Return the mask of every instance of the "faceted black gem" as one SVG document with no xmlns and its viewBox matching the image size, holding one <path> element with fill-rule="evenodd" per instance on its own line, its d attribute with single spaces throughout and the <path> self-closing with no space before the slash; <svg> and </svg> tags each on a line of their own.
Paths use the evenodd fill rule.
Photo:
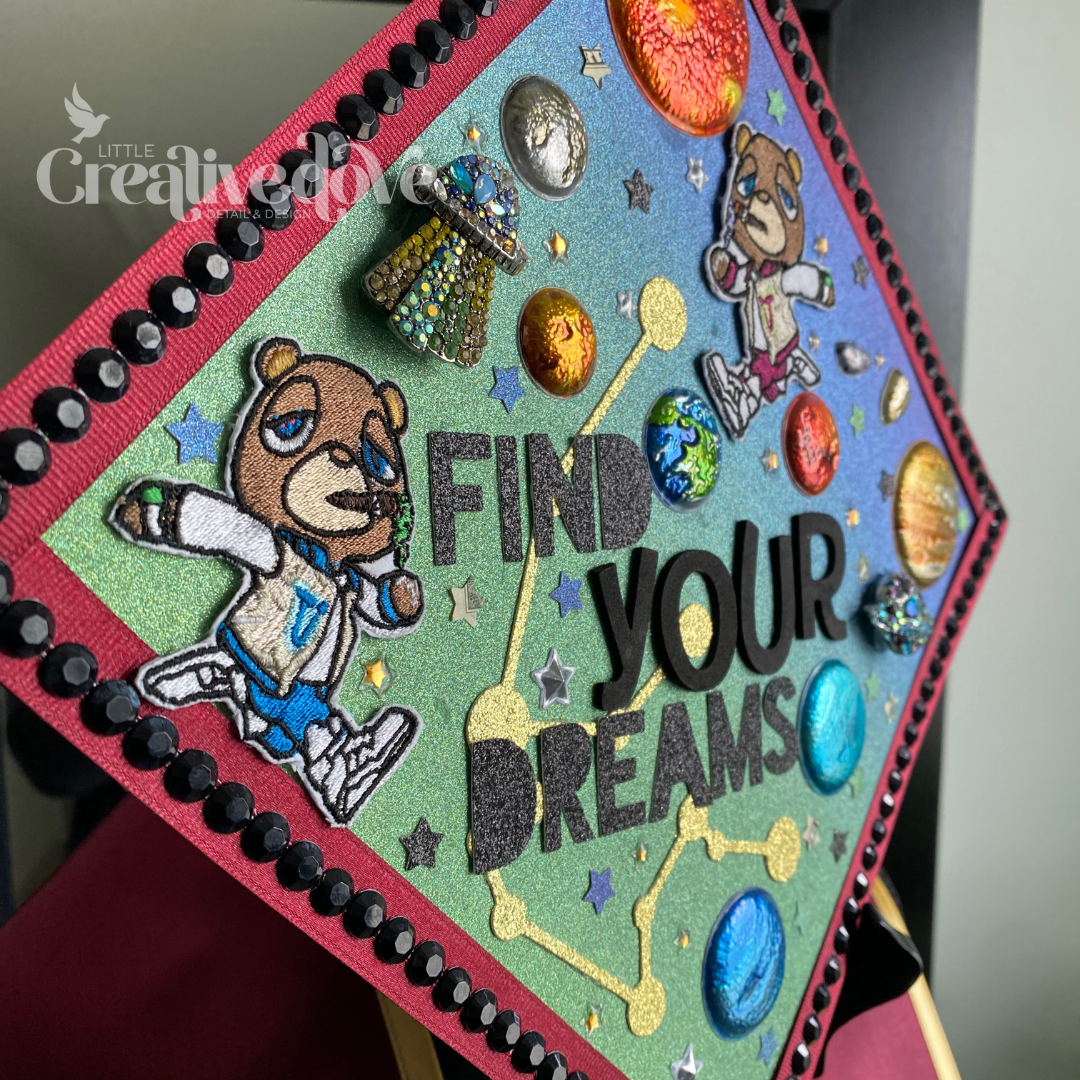
<svg viewBox="0 0 1080 1080">
<path fill-rule="evenodd" d="M 960 416 L 954 415 L 950 421 L 950 427 L 954 435 L 959 435 L 963 430 L 963 422 Z"/>
<path fill-rule="evenodd" d="M 884 264 L 890 263 L 893 257 L 893 247 L 888 241 L 883 238 L 878 240 L 876 247 L 877 254 L 880 261 Z"/>
<path fill-rule="evenodd" d="M 342 913 L 352 898 L 353 880 L 348 872 L 339 868 L 331 868 L 323 873 L 318 883 L 312 890 L 310 896 L 312 907 L 319 913 L 326 916 L 334 916 Z"/>
<path fill-rule="evenodd" d="M 786 13 L 786 0 L 766 0 L 766 7 L 771 17 L 778 22 L 782 20 Z"/>
<path fill-rule="evenodd" d="M 779 30 L 782 46 L 790 53 L 794 53 L 798 47 L 800 39 L 800 35 L 798 29 L 791 23 L 786 21 L 781 23 Z"/>
<path fill-rule="evenodd" d="M 909 745 L 913 745 L 917 740 L 919 736 L 919 728 L 914 722 L 910 722 L 905 726 L 904 733 L 905 742 Z"/>
<path fill-rule="evenodd" d="M 864 189 L 860 187 L 854 192 L 854 202 L 856 210 L 860 215 L 865 217 L 869 212 L 872 206 L 872 199 L 869 193 Z"/>
<path fill-rule="evenodd" d="M 415 90 L 423 88 L 429 80 L 430 68 L 428 61 L 416 46 L 408 43 L 400 43 L 392 47 L 389 57 L 390 70 L 399 83 L 404 87 Z"/>
<path fill-rule="evenodd" d="M 835 134 L 837 123 L 836 115 L 832 111 L 824 108 L 819 114 L 818 122 L 820 131 L 825 138 L 831 138 Z"/>
<path fill-rule="evenodd" d="M 942 665 L 940 659 L 934 656 L 931 660 L 928 670 L 930 677 L 935 680 L 941 677 L 942 671 Z"/>
<path fill-rule="evenodd" d="M 883 819 L 889 817 L 895 810 L 895 800 L 892 794 L 885 792 L 882 796 L 879 806 L 879 811 Z"/>
<path fill-rule="evenodd" d="M 165 766 L 176 754 L 179 743 L 179 734 L 171 720 L 159 715 L 143 717 L 124 735 L 122 746 L 124 755 L 128 762 L 139 769 L 152 770 Z"/>
<path fill-rule="evenodd" d="M 138 694 L 130 684 L 120 680 L 106 680 L 97 684 L 84 698 L 81 707 L 81 713 L 84 724 L 95 733 L 105 735 L 116 735 L 128 729 L 135 723 L 140 705 Z"/>
<path fill-rule="evenodd" d="M 497 1052 L 508 1052 L 516 1045 L 521 1036 L 521 1024 L 520 1017 L 516 1011 L 510 1009 L 506 1009 L 499 1012 L 492 1021 L 487 1033 L 488 1045 Z"/>
<path fill-rule="evenodd" d="M 264 243 L 263 231 L 259 224 L 247 215 L 233 212 L 219 219 L 216 226 L 216 235 L 218 242 L 233 260 L 244 262 L 252 262 L 262 253 Z"/>
<path fill-rule="evenodd" d="M 46 690 L 55 696 L 71 698 L 81 696 L 89 692 L 95 684 L 98 668 L 96 657 L 87 647 L 76 643 L 62 643 L 48 652 L 39 665 L 39 679 Z"/>
<path fill-rule="evenodd" d="M 336 114 L 338 121 L 352 138 L 362 142 L 370 140 L 379 132 L 379 118 L 375 109 L 367 99 L 358 93 L 342 97 L 337 103 Z"/>
<path fill-rule="evenodd" d="M 897 303 L 901 310 L 905 312 L 909 310 L 913 301 L 913 297 L 909 289 L 905 286 L 902 286 L 896 290 L 896 297 Z"/>
<path fill-rule="evenodd" d="M 193 324 L 200 314 L 201 302 L 197 291 L 190 281 L 178 276 L 167 276 L 157 280 L 150 289 L 149 299 L 151 309 L 166 326 L 172 328 L 185 328 Z"/>
<path fill-rule="evenodd" d="M 899 769 L 904 769 L 910 764 L 912 755 L 910 749 L 905 746 L 900 746 L 897 751 L 896 756 L 896 762 Z"/>
<path fill-rule="evenodd" d="M 967 464 L 970 470 L 974 471 L 980 466 L 980 458 L 975 454 L 970 454 L 967 458 Z M 935 385 L 937 381 L 935 378 Z"/>
<path fill-rule="evenodd" d="M 374 938 L 374 950 L 379 959 L 386 963 L 403 963 L 413 948 L 415 940 L 415 931 L 411 921 L 403 916 L 395 916 L 382 924 Z"/>
<path fill-rule="evenodd" d="M 462 1009 L 461 1017 L 463 1025 L 471 1032 L 478 1033 L 487 1030 L 494 1021 L 498 1012 L 497 998 L 494 992 L 485 988 L 476 991 L 471 994 Z"/>
<path fill-rule="evenodd" d="M 980 558 L 986 560 L 990 558 L 993 552 L 993 545 L 986 540 L 980 545 L 979 554 Z M 949 654 L 948 643 L 944 641 L 939 641 L 938 648 L 938 654 L 943 657 Z M 943 644 L 947 647 L 942 651 Z"/>
<path fill-rule="evenodd" d="M 836 956 L 832 956 L 827 962 L 823 970 L 823 979 L 827 984 L 832 985 L 838 981 L 841 975 L 841 969 L 840 964 Z"/>
<path fill-rule="evenodd" d="M 169 765 L 164 775 L 164 786 L 169 795 L 180 802 L 191 803 L 203 800 L 214 790 L 218 776 L 216 761 L 209 753 L 198 749 L 189 749 L 180 753 Z"/>
<path fill-rule="evenodd" d="M 792 1071 L 797 1075 L 803 1074 L 810 1067 L 810 1053 L 808 1048 L 805 1043 L 799 1043 L 792 1052 L 791 1065 Z"/>
<path fill-rule="evenodd" d="M 204 820 L 209 827 L 216 832 L 226 834 L 235 832 L 243 828 L 251 820 L 254 813 L 254 798 L 249 788 L 239 782 L 230 782 L 218 786 L 203 803 Z"/>
<path fill-rule="evenodd" d="M 463 0 L 442 0 L 439 10 L 439 17 L 441 22 L 452 35 L 459 40 L 466 41 L 471 39 L 477 32 L 478 22 L 476 14 L 472 8 Z"/>
<path fill-rule="evenodd" d="M 875 843 L 881 843 L 885 838 L 887 834 L 887 828 L 884 821 L 880 818 L 874 820 L 872 827 L 871 834 Z"/>
<path fill-rule="evenodd" d="M 888 780 L 888 787 L 892 793 L 896 793 L 902 785 L 903 780 L 902 775 L 900 772 L 894 769 L 889 773 Z"/>
<path fill-rule="evenodd" d="M 935 690 L 935 685 L 933 680 L 928 678 L 922 681 L 920 685 L 920 694 L 924 701 L 928 701 L 933 697 Z"/>
<path fill-rule="evenodd" d="M 589 1080 L 588 1074 L 581 1070 L 575 1070 L 567 1076 L 567 1080 Z"/>
<path fill-rule="evenodd" d="M 325 168 L 333 170 L 341 167 L 349 162 L 351 155 L 351 146 L 347 132 L 339 125 L 329 121 L 321 121 L 311 126 L 307 137 L 308 147 L 318 163 Z"/>
<path fill-rule="evenodd" d="M 883 230 L 883 224 L 880 218 L 874 214 L 870 214 L 866 219 L 866 227 L 868 235 L 872 241 L 876 241 L 881 238 Z"/>
<path fill-rule="evenodd" d="M 249 189 L 248 204 L 252 218 L 264 228 L 273 231 L 282 231 L 292 222 L 295 213 L 292 191 L 288 186 L 274 181 L 256 181 Z"/>
<path fill-rule="evenodd" d="M 404 93 L 401 85 L 390 72 L 384 69 L 374 69 L 365 75 L 363 85 L 364 95 L 377 111 L 385 115 L 395 115 L 404 109 Z"/>
<path fill-rule="evenodd" d="M 241 839 L 241 848 L 245 855 L 256 862 L 269 862 L 279 858 L 289 843 L 290 829 L 288 822 L 282 815 L 271 811 L 265 811 L 254 816 L 244 829 Z"/>
<path fill-rule="evenodd" d="M 0 475 L 11 484 L 26 485 L 35 483 L 45 475 L 51 465 L 51 454 L 45 439 L 36 431 L 25 428 L 11 428 L 0 432 Z"/>
<path fill-rule="evenodd" d="M 948 384 L 944 376 L 938 374 L 933 381 L 933 388 L 936 394 L 940 397 L 947 391 Z M 969 468 L 976 469 L 978 462 L 978 458 L 974 459 L 977 464 L 973 465 L 969 456 L 968 462 Z"/>
<path fill-rule="evenodd" d="M 81 438 L 89 430 L 91 419 L 89 404 L 82 394 L 67 387 L 54 387 L 41 392 L 32 405 L 32 416 L 37 427 L 51 440 L 57 442 L 73 442 Z"/>
<path fill-rule="evenodd" d="M 544 1038 L 538 1031 L 525 1031 L 513 1048 L 511 1061 L 514 1067 L 522 1072 L 535 1072 L 546 1057 L 546 1047 Z"/>
<path fill-rule="evenodd" d="M 288 151 L 281 159 L 281 165 L 285 172 L 285 181 L 299 198 L 310 199 L 318 195 L 324 185 L 325 179 L 324 173 L 311 152 L 299 148 Z"/>
<path fill-rule="evenodd" d="M 469 4 L 478 15 L 485 18 L 492 16 L 498 10 L 499 0 L 468 0 Z"/>
<path fill-rule="evenodd" d="M 537 1080 L 567 1080 L 568 1074 L 568 1063 L 565 1055 L 558 1051 L 552 1051 L 544 1056 L 536 1071 Z"/>
<path fill-rule="evenodd" d="M 970 452 L 972 445 L 972 441 L 969 435 L 965 434 L 958 439 L 958 446 L 962 454 L 966 455 Z"/>
<path fill-rule="evenodd" d="M 808 55 L 800 50 L 795 53 L 793 57 L 793 69 L 798 79 L 803 82 L 807 82 L 812 74 L 812 61 Z"/>
<path fill-rule="evenodd" d="M 822 1035 L 822 1027 L 820 1022 L 816 1016 L 811 1014 L 804 1023 L 803 1032 L 803 1037 L 806 1043 L 812 1043 Z"/>
<path fill-rule="evenodd" d="M 290 845 L 277 861 L 276 872 L 279 882 L 287 889 L 298 892 L 313 888 L 319 881 L 322 875 L 324 858 L 321 850 L 315 843 L 308 841 L 300 841 Z"/>
<path fill-rule="evenodd" d="M 857 166 L 848 161 L 843 168 L 843 176 L 845 184 L 850 191 L 854 192 L 859 186 L 861 179 L 861 173 Z"/>
<path fill-rule="evenodd" d="M 889 264 L 886 273 L 887 279 L 891 287 L 898 288 L 901 284 L 903 280 L 903 271 L 901 265 L 894 261 Z"/>
<path fill-rule="evenodd" d="M 445 965 L 445 952 L 441 944 L 431 939 L 417 944 L 410 954 L 406 966 L 406 974 L 410 981 L 417 985 L 428 986 L 434 985 L 444 971 Z"/>
<path fill-rule="evenodd" d="M 10 506 L 10 490 L 7 484 L 0 481 L 0 521 L 6 516 Z"/>
<path fill-rule="evenodd" d="M 825 99 L 824 88 L 817 81 L 811 80 L 806 87 L 806 94 L 808 103 L 813 110 L 818 111 L 823 107 Z"/>
<path fill-rule="evenodd" d="M 79 387 L 91 400 L 101 403 L 110 403 L 120 399 L 127 391 L 130 381 L 130 372 L 126 360 L 118 353 L 112 350 L 101 348 L 94 348 L 80 355 L 75 367 L 75 378 Z"/>
<path fill-rule="evenodd" d="M 151 364 L 161 359 L 165 352 L 167 343 L 164 325 L 158 317 L 147 311 L 133 310 L 122 313 L 115 321 L 112 328 L 112 337 L 115 347 L 129 362 L 137 364 Z"/>
<path fill-rule="evenodd" d="M 862 854 L 862 859 L 863 865 L 866 869 L 870 869 L 875 866 L 878 860 L 878 855 L 876 847 L 872 844 L 869 844 L 864 847 Z"/>
<path fill-rule="evenodd" d="M 834 159 L 837 163 L 842 164 L 847 160 L 848 146 L 845 140 L 840 135 L 834 135 L 830 141 L 830 151 Z"/>
<path fill-rule="evenodd" d="M 862 899 L 866 894 L 869 889 L 869 881 L 862 872 L 858 872 L 853 882 L 853 890 L 854 896 L 858 899 Z"/>
<path fill-rule="evenodd" d="M 823 982 L 815 988 L 812 1001 L 815 1011 L 820 1012 L 828 1008 L 831 1002 L 831 996 L 827 986 Z"/>
<path fill-rule="evenodd" d="M 208 295 L 221 295 L 230 288 L 234 280 L 232 260 L 226 251 L 217 244 L 205 242 L 194 245 L 185 255 L 184 264 L 185 272 L 190 281 L 202 292 Z"/>
<path fill-rule="evenodd" d="M 372 938 L 380 929 L 386 920 L 386 900 L 380 893 L 374 890 L 363 890 L 355 895 L 345 911 L 343 921 L 346 930 L 356 938 Z"/>
<path fill-rule="evenodd" d="M 859 915 L 860 909 L 858 902 L 852 897 L 848 897 L 843 906 L 842 913 L 844 924 L 850 928 L 854 927 Z"/>
<path fill-rule="evenodd" d="M 908 331 L 914 334 L 921 328 L 921 319 L 917 311 L 913 310 L 909 310 L 906 314 L 905 321 Z"/>
<path fill-rule="evenodd" d="M 916 701 L 912 708 L 912 715 L 915 722 L 920 723 L 926 718 L 927 712 L 927 707 L 925 703 L 921 701 Z M 939 655 L 944 656 L 948 654 L 950 646 L 948 640 L 944 638 L 939 641 L 937 649 Z M 941 645 L 945 646 L 944 651 Z"/>
<path fill-rule="evenodd" d="M 7 605 L 12 601 L 14 589 L 14 577 L 10 567 L 0 558 L 0 607 Z"/>
<path fill-rule="evenodd" d="M 850 943 L 850 933 L 846 926 L 842 925 L 838 927 L 834 937 L 834 948 L 836 952 L 842 954 L 846 953 Z"/>
<path fill-rule="evenodd" d="M 0 614 L 0 650 L 12 657 L 26 659 L 40 654 L 50 647 L 55 631 L 55 622 L 50 610 L 36 600 L 24 599 L 9 604 Z"/>
<path fill-rule="evenodd" d="M 471 978 L 466 970 L 461 967 L 453 967 L 443 971 L 433 989 L 433 999 L 436 1007 L 445 1012 L 451 1012 L 462 1008 L 471 996 L 472 990 Z"/>
<path fill-rule="evenodd" d="M 420 22 L 417 27 L 415 36 L 417 45 L 426 58 L 431 62 L 439 64 L 446 64 L 453 56 L 453 39 L 448 31 L 438 21 L 427 19 Z"/>
</svg>

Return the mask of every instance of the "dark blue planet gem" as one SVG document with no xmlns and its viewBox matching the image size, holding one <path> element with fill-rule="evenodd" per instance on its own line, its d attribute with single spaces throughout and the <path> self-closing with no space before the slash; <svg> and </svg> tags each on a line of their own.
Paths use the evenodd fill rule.
<svg viewBox="0 0 1080 1080">
<path fill-rule="evenodd" d="M 866 724 L 865 707 L 858 682 L 850 670 L 840 660 L 830 659 L 819 665 L 807 680 L 800 704 L 798 729 L 802 767 L 811 786 L 821 794 L 832 795 L 840 791 L 848 781 L 857 765 L 863 748 Z"/>
<path fill-rule="evenodd" d="M 774 1005 L 783 981 L 785 964 L 785 937 L 781 917 L 774 901 L 767 892 L 759 888 L 751 888 L 736 894 L 730 899 L 718 918 L 707 943 L 702 972 L 702 991 L 706 1013 L 713 1028 L 722 1038 L 733 1040 L 744 1038 L 765 1019 Z"/>
</svg>

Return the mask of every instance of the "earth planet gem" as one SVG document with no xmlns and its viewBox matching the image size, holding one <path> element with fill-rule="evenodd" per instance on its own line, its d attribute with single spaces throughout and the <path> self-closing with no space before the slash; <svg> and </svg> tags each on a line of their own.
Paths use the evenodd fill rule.
<svg viewBox="0 0 1080 1080">
<path fill-rule="evenodd" d="M 801 763 L 807 779 L 813 789 L 824 795 L 833 795 L 842 790 L 857 766 L 863 747 L 866 723 L 865 707 L 857 679 L 847 666 L 837 659 L 828 659 L 818 666 L 805 684 L 799 708 L 798 729 Z"/>
<path fill-rule="evenodd" d="M 959 500 L 957 480 L 947 459 L 934 445 L 924 441 L 913 444 L 906 453 L 896 476 L 893 510 L 894 538 L 903 569 L 922 587 L 927 587 L 944 574 L 954 553 L 959 526 L 958 520 Z"/>
<path fill-rule="evenodd" d="M 836 473 L 840 455 L 840 444 L 837 426 L 829 408 L 821 398 L 811 392 L 803 392 L 796 396 L 787 408 L 782 426 L 782 443 L 785 465 L 794 484 L 802 493 L 811 496 L 819 495 L 828 487 Z"/>
<path fill-rule="evenodd" d="M 664 504 L 675 510 L 692 510 L 703 504 L 711 494 L 715 486 L 721 458 L 721 444 L 716 416 L 700 396 L 686 389 L 672 389 L 657 398 L 650 410 L 644 427 L 643 440 L 651 477 L 657 494 Z"/>
<path fill-rule="evenodd" d="M 554 287 L 546 287 L 532 294 L 523 305 L 518 321 L 518 346 L 523 365 L 532 379 L 541 389 L 558 398 L 569 398 L 579 393 L 589 384 L 595 369 L 597 347 L 593 323 L 581 302 L 569 291 Z"/>
</svg>

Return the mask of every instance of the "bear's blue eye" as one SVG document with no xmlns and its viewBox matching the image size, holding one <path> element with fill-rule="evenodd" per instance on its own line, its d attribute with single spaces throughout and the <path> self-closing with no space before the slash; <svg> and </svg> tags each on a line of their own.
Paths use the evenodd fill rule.
<svg viewBox="0 0 1080 1080">
<path fill-rule="evenodd" d="M 393 464 L 370 439 L 365 439 L 363 446 L 364 461 L 368 471 L 377 478 L 387 483 L 391 483 L 395 478 Z"/>
<path fill-rule="evenodd" d="M 264 421 L 262 434 L 264 443 L 272 452 L 280 454 L 292 454 L 303 448 L 313 436 L 315 425 L 315 414 L 309 409 L 296 409 L 284 413 L 267 415 Z"/>
<path fill-rule="evenodd" d="M 798 204 L 795 196 L 786 189 L 783 184 L 778 183 L 777 188 L 785 215 L 788 219 L 793 221 L 797 215 L 798 209 Z"/>
<path fill-rule="evenodd" d="M 741 178 L 737 183 L 737 191 L 743 198 L 748 198 L 754 190 L 756 182 L 756 173 L 750 173 Z"/>
<path fill-rule="evenodd" d="M 303 425 L 304 417 L 303 411 L 297 410 L 286 414 L 270 417 L 270 425 L 279 438 L 288 439 L 297 434 Z"/>
</svg>

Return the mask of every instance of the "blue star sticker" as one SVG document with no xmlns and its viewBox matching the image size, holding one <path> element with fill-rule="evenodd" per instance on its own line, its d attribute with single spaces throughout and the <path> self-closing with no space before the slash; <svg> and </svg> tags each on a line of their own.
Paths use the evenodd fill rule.
<svg viewBox="0 0 1080 1080">
<path fill-rule="evenodd" d="M 190 403 L 183 420 L 166 426 L 167 431 L 176 439 L 179 445 L 179 463 L 183 464 L 197 458 L 201 458 L 211 463 L 218 463 L 217 441 L 224 429 L 224 425 L 211 422 L 204 418 L 196 404 Z"/>
<path fill-rule="evenodd" d="M 585 902 L 593 902 L 597 915 L 600 915 L 606 902 L 615 897 L 615 893 L 610 883 L 611 868 L 601 872 L 590 870 L 590 876 L 591 882 L 590 887 L 584 898 Z"/>
<path fill-rule="evenodd" d="M 511 413 L 515 403 L 526 395 L 519 382 L 518 367 L 506 368 L 493 367 L 495 386 L 490 392 L 490 397 L 502 401 L 508 413 Z"/>
<path fill-rule="evenodd" d="M 580 597 L 581 579 L 573 580 L 565 571 L 560 571 L 560 583 L 557 588 L 549 593 L 550 597 L 560 605 L 560 618 L 565 618 L 571 611 L 582 610 L 582 603 Z"/>
<path fill-rule="evenodd" d="M 770 1064 L 772 1056 L 776 1053 L 777 1046 L 775 1038 L 775 1030 L 773 1026 L 768 1031 L 760 1036 L 761 1044 L 756 1060 L 765 1062 L 766 1066 Z"/>
</svg>

